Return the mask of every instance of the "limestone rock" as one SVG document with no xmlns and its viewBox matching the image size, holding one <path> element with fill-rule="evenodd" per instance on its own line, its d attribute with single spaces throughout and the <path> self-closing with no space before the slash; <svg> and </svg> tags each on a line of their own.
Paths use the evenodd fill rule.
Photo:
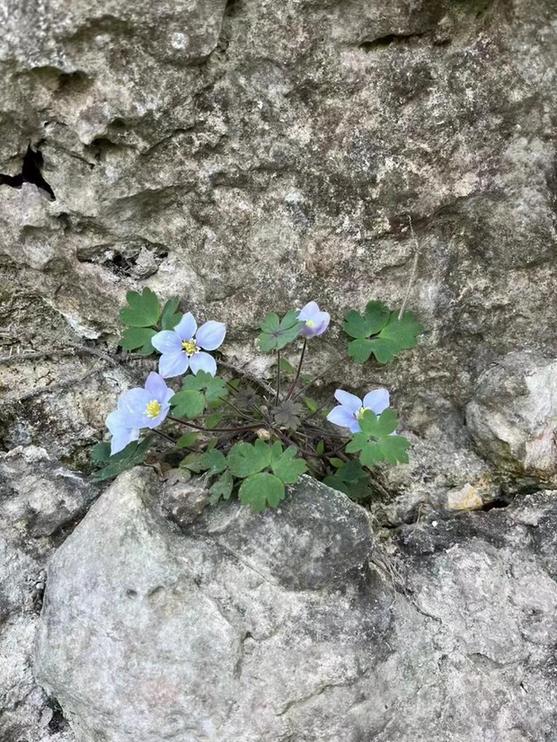
<svg viewBox="0 0 557 742">
<path fill-rule="evenodd" d="M 551 737 L 556 696 L 552 667 L 557 605 L 556 566 L 557 501 L 550 492 L 527 496 L 514 506 L 401 527 L 388 552 L 373 542 L 366 513 L 339 493 L 304 478 L 277 511 L 255 516 L 237 503 L 209 510 L 181 530 L 161 514 L 156 480 L 149 471 L 138 469 L 120 476 L 51 559 L 35 667 L 47 690 L 58 698 L 81 742 L 161 742 L 165 739 L 272 742 L 288 739 L 335 742 L 375 739 L 380 742 L 500 740 L 524 741 Z"/>
<path fill-rule="evenodd" d="M 41 448 L 32 446 L 15 448 L 7 454 L 0 454 L 0 738 L 7 741 L 18 740 L 73 742 L 74 738 L 54 699 L 47 697 L 34 678 L 31 659 L 45 584 L 45 567 L 48 558 L 56 546 L 82 516 L 95 495 L 95 490 L 77 474 L 63 467 Z"/>
<path fill-rule="evenodd" d="M 485 371 L 478 380 L 476 394 L 467 407 L 467 425 L 479 449 L 495 463 L 501 470 L 523 479 L 533 479 L 557 488 L 557 360 L 544 358 L 536 354 L 517 351 L 509 354 Z"/>
</svg>

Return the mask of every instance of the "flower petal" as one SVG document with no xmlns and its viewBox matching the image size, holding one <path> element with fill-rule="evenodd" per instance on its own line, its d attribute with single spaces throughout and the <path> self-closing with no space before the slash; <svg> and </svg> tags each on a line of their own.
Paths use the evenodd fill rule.
<svg viewBox="0 0 557 742">
<path fill-rule="evenodd" d="M 130 442 L 139 438 L 139 428 L 130 428 L 126 423 L 124 415 L 121 411 L 115 410 L 108 415 L 106 422 L 108 428 L 112 435 L 111 444 L 111 456 L 124 449 Z"/>
<path fill-rule="evenodd" d="M 216 375 L 217 367 L 215 359 L 210 354 L 200 351 L 190 357 L 190 367 L 192 372 L 196 374 L 200 371 L 204 371 L 214 376 Z"/>
<path fill-rule="evenodd" d="M 319 312 L 319 308 L 318 304 L 314 301 L 310 301 L 300 310 L 298 314 L 298 318 L 300 321 L 315 320 L 316 316 Z"/>
<path fill-rule="evenodd" d="M 156 427 L 162 423 L 169 413 L 170 407 L 171 406 L 167 403 L 161 405 L 161 409 L 158 415 L 154 418 L 149 419 L 145 426 L 146 427 L 151 429 Z"/>
<path fill-rule="evenodd" d="M 327 329 L 330 323 L 330 314 L 324 311 L 319 313 L 318 318 L 318 326 L 315 332 L 315 335 L 318 336 L 322 335 Z"/>
<path fill-rule="evenodd" d="M 360 432 L 360 426 L 354 415 L 346 409 L 346 407 L 339 405 L 332 409 L 327 416 L 328 421 L 340 427 L 347 428 L 353 432 Z"/>
<path fill-rule="evenodd" d="M 167 402 L 169 398 L 168 394 L 169 390 L 162 376 L 155 372 L 151 372 L 148 376 L 145 383 L 145 388 L 151 396 L 151 400 L 158 400 L 161 404 Z M 171 397 L 173 393 L 171 390 Z"/>
<path fill-rule="evenodd" d="M 366 394 L 363 400 L 363 405 L 366 409 L 370 409 L 377 415 L 381 414 L 384 410 L 388 408 L 390 404 L 390 396 L 388 390 L 384 388 L 379 388 Z"/>
<path fill-rule="evenodd" d="M 195 335 L 197 328 L 197 324 L 191 312 L 186 312 L 178 324 L 174 327 L 173 332 L 177 335 L 180 340 L 191 340 Z"/>
<path fill-rule="evenodd" d="M 114 432 L 124 427 L 127 427 L 124 422 L 123 416 L 121 411 L 117 410 L 113 410 L 107 417 L 105 422 L 107 427 L 111 434 L 114 434 Z"/>
<path fill-rule="evenodd" d="M 139 438 L 140 432 L 138 428 L 129 429 L 127 428 L 122 428 L 113 433 L 111 440 L 111 456 L 116 454 L 125 449 L 128 444 L 133 441 L 137 441 Z"/>
<path fill-rule="evenodd" d="M 122 416 L 125 424 L 129 427 L 142 427 L 146 412 L 146 408 L 147 404 L 150 400 L 149 392 L 143 388 L 134 388 L 124 393 L 121 397 L 118 404 L 118 409 Z"/>
<path fill-rule="evenodd" d="M 185 352 L 181 351 L 176 353 L 166 353 L 162 355 L 159 360 L 159 374 L 164 378 L 168 378 L 178 376 L 185 373 L 188 369 L 190 364 L 188 357 Z"/>
<path fill-rule="evenodd" d="M 154 348 L 162 353 L 173 353 L 181 351 L 181 341 L 179 336 L 174 331 L 170 331 L 162 331 L 157 333 L 152 337 L 151 342 Z"/>
<path fill-rule="evenodd" d="M 336 400 L 350 412 L 355 413 L 361 409 L 362 405 L 361 399 L 356 396 L 341 389 L 337 389 L 334 395 Z"/>
<path fill-rule="evenodd" d="M 306 325 L 301 330 L 301 335 L 308 338 L 322 335 L 328 327 L 330 322 L 330 315 L 326 312 L 318 311 L 311 319 L 311 325 L 307 324 L 308 320 L 306 319 Z"/>
<path fill-rule="evenodd" d="M 202 348 L 206 350 L 216 350 L 222 343 L 226 333 L 226 324 L 214 321 L 208 321 L 201 326 L 197 332 L 196 337 L 197 344 Z"/>
</svg>

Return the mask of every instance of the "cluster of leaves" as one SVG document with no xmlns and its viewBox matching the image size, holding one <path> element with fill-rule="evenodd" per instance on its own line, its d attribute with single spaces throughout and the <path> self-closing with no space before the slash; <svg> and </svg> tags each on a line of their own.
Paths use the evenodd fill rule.
<svg viewBox="0 0 557 742">
<path fill-rule="evenodd" d="M 171 330 L 180 320 L 182 315 L 177 311 L 180 301 L 179 297 L 171 297 L 162 307 L 156 294 L 148 288 L 144 288 L 141 294 L 132 290 L 127 293 L 127 306 L 120 311 L 120 318 L 125 327 L 120 344 L 123 349 L 130 351 L 136 351 L 140 354 L 147 356 L 155 352 L 151 343 L 151 339 L 159 330 Z"/>
<path fill-rule="evenodd" d="M 209 488 L 212 503 L 216 503 L 221 499 L 229 499 L 235 486 L 239 484 L 238 495 L 241 502 L 250 506 L 254 511 L 259 512 L 269 506 L 276 507 L 286 496 L 285 486 L 296 482 L 300 475 L 307 470 L 307 463 L 297 456 L 298 450 L 294 445 L 285 449 L 278 440 L 272 444 L 257 438 L 254 443 L 238 442 L 233 445 L 227 455 L 215 448 L 211 448 L 203 453 L 191 453 L 184 459 L 183 466 L 193 472 L 205 472 L 213 482 Z"/>
<path fill-rule="evenodd" d="M 292 309 L 281 318 L 275 313 L 269 313 L 265 318 L 260 327 L 261 331 L 259 338 L 259 345 L 262 352 L 279 351 L 297 339 L 300 330 L 304 323 L 298 320 L 297 313 Z"/>
<path fill-rule="evenodd" d="M 167 433 L 161 434 L 172 447 L 162 461 L 206 478 L 212 504 L 236 496 L 256 512 L 279 505 L 286 495 L 286 488 L 306 472 L 359 501 L 368 501 L 374 494 L 372 471 L 378 464 L 407 463 L 409 442 L 396 433 L 399 423 L 395 412 L 389 407 L 378 415 L 367 409 L 358 413 L 359 431 L 350 436 L 346 429 L 339 430 L 325 421 L 326 408 L 308 394 L 310 378 L 301 372 L 307 340 L 305 338 L 299 362 L 294 366 L 280 352 L 298 341 L 303 324 L 294 310 L 281 317 L 275 313 L 267 314 L 260 327 L 259 347 L 263 352 L 276 354 L 276 385 L 239 374 L 216 376 L 203 372 L 183 376 L 170 402 L 171 412 L 166 421 Z M 354 310 L 346 314 L 343 329 L 351 338 L 347 352 L 356 362 L 364 363 L 373 355 L 380 364 L 388 363 L 402 351 L 416 345 L 421 328 L 411 312 L 396 313 L 379 301 L 370 301 L 362 314 Z M 120 344 L 124 349 L 148 355 L 154 351 L 150 340 L 157 331 L 173 329 L 181 318 L 178 298 L 169 299 L 163 306 L 152 291 L 144 289 L 142 293 L 130 291 L 120 317 L 126 327 Z M 119 453 L 111 457 L 109 443 L 100 443 L 93 449 L 93 461 L 98 468 L 97 479 L 109 479 L 145 460 L 158 441 L 155 430 L 138 443 L 131 443 Z M 281 378 L 289 382 L 282 389 Z"/>
<path fill-rule="evenodd" d="M 422 328 L 415 318 L 412 312 L 406 311 L 399 317 L 398 313 L 391 311 L 384 303 L 377 301 L 369 301 L 363 314 L 353 310 L 347 313 L 343 327 L 344 331 L 353 339 L 348 345 L 348 353 L 357 363 L 365 363 L 373 353 L 378 363 L 385 364 L 390 362 L 403 350 L 413 348 L 417 343 L 417 337 L 422 332 Z"/>
</svg>

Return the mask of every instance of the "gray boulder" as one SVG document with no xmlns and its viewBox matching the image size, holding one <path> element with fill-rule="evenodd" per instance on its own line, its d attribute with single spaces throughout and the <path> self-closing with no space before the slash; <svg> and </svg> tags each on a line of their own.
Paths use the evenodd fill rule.
<svg viewBox="0 0 557 742">
<path fill-rule="evenodd" d="M 80 742 L 157 742 L 161 741 L 280 742 L 287 740 L 354 742 L 373 739 L 382 742 L 450 741 L 454 742 L 550 739 L 554 729 L 557 694 L 553 680 L 553 648 L 557 635 L 556 537 L 557 503 L 549 492 L 527 497 L 517 506 L 402 527 L 387 547 L 375 543 L 365 511 L 337 492 L 304 478 L 278 510 L 257 516 L 235 503 L 206 511 L 181 527 L 159 505 L 160 490 L 151 471 L 138 469 L 117 478 L 51 560 L 36 656 L 36 671 L 45 688 L 59 700 Z"/>
<path fill-rule="evenodd" d="M 9 453 L 0 453 L 0 740 L 8 742 L 40 742 L 43 738 L 53 742 L 71 742 L 73 737 L 55 699 L 49 698 L 35 681 L 31 660 L 45 584 L 45 567 L 50 554 L 81 518 L 95 496 L 95 489 L 74 472 L 62 466 L 41 448 L 30 446 L 13 448 Z"/>
<path fill-rule="evenodd" d="M 477 446 L 499 469 L 517 480 L 532 479 L 557 489 L 557 359 L 548 359 L 534 353 L 516 351 L 509 354 L 487 369 L 478 379 L 476 393 L 466 410 L 467 426 Z"/>
</svg>

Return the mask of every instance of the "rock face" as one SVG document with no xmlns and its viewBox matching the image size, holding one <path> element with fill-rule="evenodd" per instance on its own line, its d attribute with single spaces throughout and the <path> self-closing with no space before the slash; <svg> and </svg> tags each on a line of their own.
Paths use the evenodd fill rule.
<svg viewBox="0 0 557 742">
<path fill-rule="evenodd" d="M 316 371 L 324 371 L 323 394 L 336 382 L 363 392 L 378 384 L 388 385 L 415 440 L 417 468 L 431 489 L 410 475 L 391 488 L 398 501 L 384 517 L 400 522 L 420 507 L 461 500 L 463 488 L 472 487 L 482 503 L 497 498 L 500 481 L 514 491 L 516 468 L 494 452 L 498 439 L 488 420 L 471 438 L 463 415 L 485 373 L 515 350 L 532 352 L 546 364 L 554 359 L 557 323 L 553 306 L 557 285 L 555 266 L 557 32 L 554 0 L 344 0 L 297 0 L 286 7 L 268 0 L 142 1 L 91 0 L 18 3 L 0 0 L 4 31 L 0 43 L 0 234 L 0 340 L 2 352 L 57 350 L 113 342 L 118 309 L 127 290 L 148 285 L 165 296 L 179 294 L 189 310 L 230 323 L 224 354 L 243 361 L 254 352 L 253 327 L 270 308 L 285 310 L 315 297 L 336 316 L 375 297 L 400 306 L 417 254 L 417 269 L 408 300 L 428 330 L 420 347 L 387 369 L 346 364 L 345 343 L 334 328 L 314 353 Z M 116 393 L 129 382 L 126 374 L 98 356 L 54 357 L 3 365 L 0 386 L 10 402 L 0 410 L 0 435 L 5 447 L 40 442 L 56 454 L 83 465 L 87 445 L 98 436 Z M 549 437 L 543 449 L 518 454 L 537 486 L 551 486 Z"/>
<path fill-rule="evenodd" d="M 78 742 L 150 742 L 161 730 L 179 740 L 427 740 L 506 741 L 552 739 L 553 543 L 556 421 L 557 9 L 555 0 L 341 0 L 0 0 L 0 611 L 0 742 L 36 742 L 69 736 L 57 698 L 81 735 Z M 145 287 L 183 299 L 183 308 L 229 324 L 224 353 L 229 360 L 269 368 L 254 346 L 254 327 L 265 313 L 317 300 L 336 318 L 373 297 L 399 307 L 405 297 L 427 330 L 419 347 L 388 367 L 348 365 L 338 322 L 311 350 L 316 372 L 324 375 L 315 395 L 326 404 L 337 385 L 362 393 L 379 384 L 389 387 L 412 446 L 411 463 L 376 473 L 383 494 L 369 508 L 381 550 L 373 543 L 361 510 L 329 494 L 294 501 L 278 515 L 254 520 L 233 506 L 208 515 L 202 486 L 183 505 L 180 485 L 163 491 L 159 513 L 142 479 L 124 478 L 110 492 L 124 508 L 112 516 L 106 497 L 55 556 L 40 646 L 40 672 L 51 698 L 34 681 L 30 660 L 46 563 L 96 495 L 73 470 L 90 470 L 90 445 L 103 435 L 104 419 L 118 392 L 145 377 L 148 365 L 125 367 L 114 359 L 118 312 L 127 290 Z M 198 669 L 211 681 L 193 682 Z"/>
<path fill-rule="evenodd" d="M 35 681 L 32 668 L 32 653 L 45 584 L 45 568 L 48 557 L 87 509 L 95 495 L 95 490 L 81 478 L 48 456 L 44 449 L 31 446 L 27 448 L 16 448 L 7 454 L 0 454 L 0 737 L 3 742 L 46 740 L 52 742 L 71 742 L 73 738 L 55 700 L 49 699 Z"/>
<path fill-rule="evenodd" d="M 515 506 L 402 528 L 387 551 L 372 538 L 367 512 L 334 491 L 305 478 L 279 510 L 258 517 L 236 504 L 207 511 L 182 530 L 161 514 L 157 481 L 149 471 L 137 469 L 118 478 L 52 558 L 37 650 L 38 677 L 63 706 L 81 742 L 158 742 L 163 739 L 268 742 L 291 740 L 325 740 L 331 742 L 433 740 L 454 742 L 551 739 L 555 723 L 554 645 L 557 634 L 557 567 L 556 550 L 557 502 L 551 493 L 525 497 Z"/>
<path fill-rule="evenodd" d="M 503 471 L 514 473 L 517 477 L 545 480 L 550 486 L 557 487 L 557 362 L 524 352 L 513 352 L 485 371 L 479 379 L 477 394 L 467 406 L 467 425 L 478 447 Z"/>
</svg>

